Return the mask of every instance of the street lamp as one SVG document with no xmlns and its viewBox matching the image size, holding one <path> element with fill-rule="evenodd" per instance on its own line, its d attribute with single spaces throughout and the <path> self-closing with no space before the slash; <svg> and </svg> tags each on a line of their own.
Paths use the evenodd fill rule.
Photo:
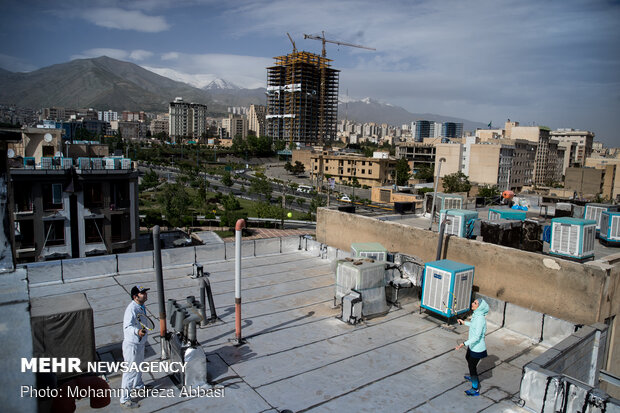
<svg viewBox="0 0 620 413">
<path fill-rule="evenodd" d="M 443 157 L 439 159 L 439 161 L 437 171 L 437 173 L 434 184 L 434 189 L 432 205 L 431 212 L 431 216 L 430 220 L 429 229 L 430 231 L 432 228 L 432 224 L 434 220 L 435 205 L 436 201 L 437 191 L 437 187 L 440 175 L 441 164 L 447 160 Z"/>
</svg>

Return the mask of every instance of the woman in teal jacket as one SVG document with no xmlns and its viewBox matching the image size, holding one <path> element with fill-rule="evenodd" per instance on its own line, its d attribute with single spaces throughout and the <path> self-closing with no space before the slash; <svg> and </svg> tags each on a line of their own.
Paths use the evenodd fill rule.
<svg viewBox="0 0 620 413">
<path fill-rule="evenodd" d="M 489 305 L 482 299 L 477 299 L 472 302 L 471 307 L 473 314 L 471 322 L 465 321 L 458 319 L 458 324 L 464 324 L 470 327 L 469 331 L 468 340 L 456 346 L 455 351 L 467 345 L 466 361 L 467 359 L 470 375 L 464 378 L 472 382 L 472 388 L 464 392 L 469 396 L 478 396 L 480 388 L 479 383 L 479 379 L 477 371 L 477 366 L 480 360 L 487 356 L 485 340 L 485 336 L 487 328 L 486 323 L 486 316 L 489 311 Z"/>
</svg>

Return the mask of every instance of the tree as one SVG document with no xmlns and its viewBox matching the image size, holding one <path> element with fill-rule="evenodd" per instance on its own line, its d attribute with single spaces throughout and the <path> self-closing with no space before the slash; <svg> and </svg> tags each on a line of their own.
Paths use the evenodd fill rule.
<svg viewBox="0 0 620 413">
<path fill-rule="evenodd" d="M 404 158 L 402 158 L 397 161 L 395 168 L 396 182 L 397 186 L 402 186 L 406 185 L 411 177 L 409 162 Z"/>
<path fill-rule="evenodd" d="M 293 170 L 294 174 L 298 176 L 303 174 L 305 171 L 305 167 L 302 162 L 298 161 L 295 161 L 295 163 L 293 166 Z"/>
<path fill-rule="evenodd" d="M 293 172 L 293 166 L 288 160 L 284 166 L 285 171 L 292 174 Z"/>
<path fill-rule="evenodd" d="M 142 181 L 140 185 L 140 190 L 143 190 L 151 188 L 157 186 L 159 183 L 159 178 L 156 172 L 151 169 L 149 170 L 151 171 L 144 173 L 146 174 L 142 177 Z"/>
<path fill-rule="evenodd" d="M 462 192 L 466 192 L 468 193 L 471 188 L 471 185 L 466 175 L 459 171 L 455 173 L 444 176 L 442 183 L 444 192 L 449 193 Z"/>
<path fill-rule="evenodd" d="M 232 174 L 228 171 L 225 171 L 222 175 L 221 182 L 228 187 L 230 187 L 233 185 L 233 181 L 231 175 Z"/>
<path fill-rule="evenodd" d="M 300 208 L 302 208 L 306 200 L 304 199 L 306 198 L 296 198 L 296 202 Z"/>
<path fill-rule="evenodd" d="M 434 172 L 432 167 L 433 166 L 424 164 L 417 168 L 414 175 L 415 179 L 426 182 L 432 182 Z"/>
<path fill-rule="evenodd" d="M 478 196 L 486 198 L 490 198 L 498 196 L 500 192 L 496 185 L 485 185 L 478 188 Z"/>
<path fill-rule="evenodd" d="M 258 176 L 258 173 L 256 177 L 251 179 L 250 192 L 258 194 L 260 196 L 264 195 L 266 199 L 270 198 L 272 190 L 271 185 L 267 179 L 263 176 Z"/>
<path fill-rule="evenodd" d="M 182 226 L 188 213 L 191 200 L 185 186 L 178 184 L 166 184 L 163 189 L 161 196 L 161 203 L 163 208 L 163 212 L 166 216 L 166 218 L 170 225 L 175 227 Z"/>
</svg>

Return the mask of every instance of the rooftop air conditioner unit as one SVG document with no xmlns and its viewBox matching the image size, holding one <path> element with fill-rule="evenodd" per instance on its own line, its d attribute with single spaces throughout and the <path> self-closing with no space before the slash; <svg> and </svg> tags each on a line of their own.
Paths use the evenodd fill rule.
<svg viewBox="0 0 620 413">
<path fill-rule="evenodd" d="M 61 158 L 61 165 L 62 169 L 70 169 L 72 166 L 73 168 L 73 159 L 71 158 L 63 158 L 65 157 Z"/>
<path fill-rule="evenodd" d="M 366 258 L 355 260 L 350 259 L 338 261 L 336 271 L 336 282 L 334 302 L 341 303 L 343 298 L 354 290 L 358 291 L 362 296 L 362 315 L 366 317 L 387 312 L 388 310 L 385 291 L 385 282 L 386 262 L 379 262 Z"/>
<path fill-rule="evenodd" d="M 449 318 L 467 312 L 470 307 L 474 275 L 474 266 L 449 260 L 440 260 L 427 263 L 425 265 L 423 285 L 422 290 L 422 300 L 421 307 Z"/>
<path fill-rule="evenodd" d="M 552 219 L 551 228 L 551 236 L 549 254 L 580 260 L 585 260 L 594 257 L 594 248 L 596 233 L 596 221 L 592 220 L 564 217 L 566 218 L 556 218 Z"/>
<path fill-rule="evenodd" d="M 526 219 L 526 211 L 515 210 L 507 208 L 489 208 L 488 219 L 491 220 L 497 220 L 501 219 L 514 220 L 520 220 L 522 221 Z"/>
<path fill-rule="evenodd" d="M 113 158 L 103 158 L 104 166 L 105 164 L 105 169 L 110 170 L 116 169 L 115 168 L 115 159 Z"/>
<path fill-rule="evenodd" d="M 444 233 L 461 237 L 468 238 L 472 237 L 475 222 L 478 218 L 478 214 L 476 211 L 459 209 L 450 209 L 446 210 L 441 210 L 440 215 L 440 224 L 447 218 L 448 220 L 446 223 Z"/>
<path fill-rule="evenodd" d="M 584 218 L 587 220 L 596 220 L 596 232 L 600 231 L 601 215 L 603 211 L 620 211 L 620 206 L 616 205 L 595 203 L 587 203 L 585 207 L 585 211 Z"/>
<path fill-rule="evenodd" d="M 601 215 L 600 232 L 599 236 L 600 240 L 607 244 L 614 245 L 620 245 L 620 212 L 603 211 Z"/>
</svg>

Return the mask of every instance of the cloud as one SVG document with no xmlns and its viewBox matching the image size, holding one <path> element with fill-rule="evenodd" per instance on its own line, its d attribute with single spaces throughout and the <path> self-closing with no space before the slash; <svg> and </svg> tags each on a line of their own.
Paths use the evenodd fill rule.
<svg viewBox="0 0 620 413">
<path fill-rule="evenodd" d="M 138 49 L 133 51 L 129 54 L 129 58 L 132 60 L 137 61 L 141 61 L 149 58 L 153 56 L 155 54 L 152 52 Z"/>
<path fill-rule="evenodd" d="M 161 55 L 161 59 L 165 61 L 174 60 L 180 59 L 179 58 L 179 53 L 173 52 L 169 52 Z"/>
<path fill-rule="evenodd" d="M 3 54 L 0 54 L 0 67 L 6 70 L 13 72 L 28 72 L 33 71 L 37 69 L 37 67 L 27 62 L 20 58 Z"/>
<path fill-rule="evenodd" d="M 168 30 L 170 26 L 162 16 L 149 16 L 138 10 L 126 10 L 119 8 L 97 8 L 93 9 L 88 9 L 81 13 L 82 18 L 98 26 L 114 29 L 125 30 L 133 30 L 141 32 L 154 33 L 160 32 Z"/>
</svg>

